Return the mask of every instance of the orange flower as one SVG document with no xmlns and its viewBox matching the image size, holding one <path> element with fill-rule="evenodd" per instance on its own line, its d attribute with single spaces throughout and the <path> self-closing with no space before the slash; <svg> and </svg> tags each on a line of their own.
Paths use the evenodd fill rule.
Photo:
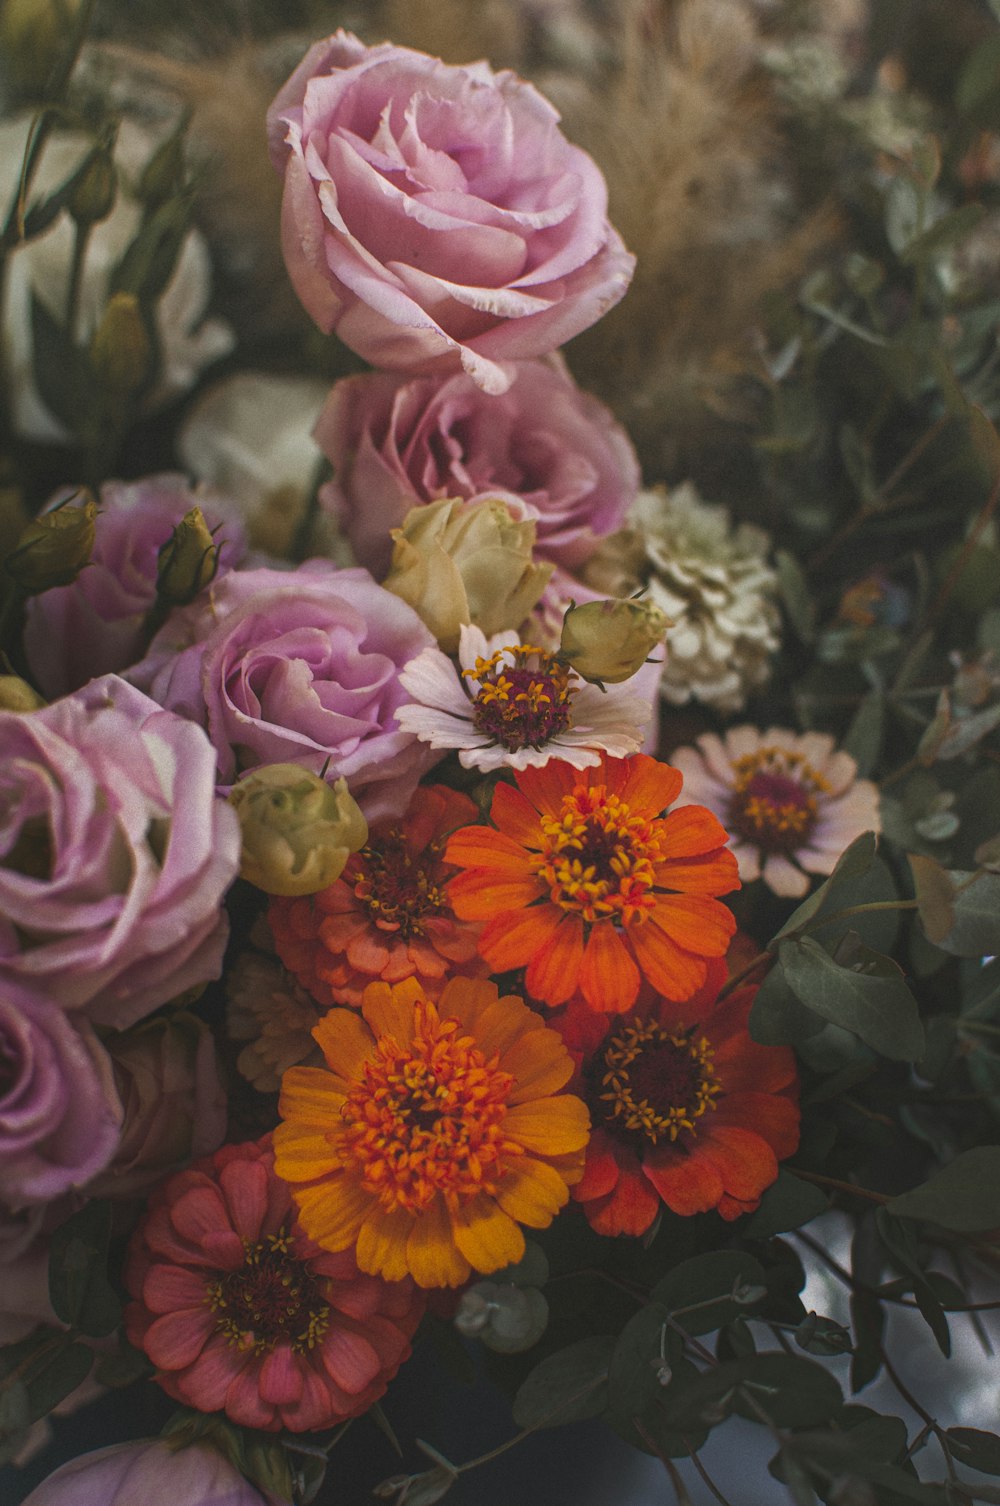
<svg viewBox="0 0 1000 1506">
<path fill-rule="evenodd" d="M 447 984 L 436 1007 L 412 978 L 399 985 L 373 984 L 365 989 L 360 1014 L 332 1009 L 313 1031 L 326 1059 L 326 1068 L 293 1067 L 284 1076 L 279 1111 L 283 1119 L 273 1136 L 277 1173 L 292 1185 L 302 1227 L 318 1245 L 334 1252 L 353 1246 L 359 1269 L 395 1281 L 410 1274 L 421 1287 L 458 1286 L 475 1270 L 488 1274 L 522 1258 L 526 1244 L 520 1226 L 546 1228 L 568 1199 L 568 1187 L 581 1176 L 590 1123 L 582 1100 L 559 1092 L 573 1073 L 573 1063 L 560 1037 L 517 997 L 501 997 L 489 981 L 457 978 Z"/>
<path fill-rule="evenodd" d="M 663 1202 L 676 1214 L 690 1215 L 715 1209 L 728 1221 L 756 1208 L 763 1191 L 776 1179 L 779 1161 L 793 1153 L 798 1145 L 799 1120 L 797 1071 L 791 1049 L 759 1045 L 748 1036 L 747 1021 L 755 988 L 736 992 L 691 1025 L 691 1010 L 663 1001 L 629 1019 L 606 1020 L 578 1002 L 553 1019 L 580 1065 L 583 1088 L 594 1122 L 584 1175 L 573 1191 L 595 1231 L 607 1235 L 641 1235 L 651 1226 Z"/>
<path fill-rule="evenodd" d="M 445 894 L 444 883 L 453 871 L 441 858 L 445 839 L 458 825 L 475 817 L 476 807 L 468 797 L 442 785 L 417 790 L 405 817 L 395 826 L 374 830 L 368 845 L 349 859 L 340 878 L 323 891 L 301 899 L 274 898 L 268 912 L 277 952 L 286 967 L 320 1004 L 360 1006 L 364 988 L 376 979 L 392 984 L 416 976 L 431 999 L 438 997 L 449 975 L 483 976 L 487 970 L 477 953 L 478 926 L 456 922 Z"/>
<path fill-rule="evenodd" d="M 715 816 L 696 805 L 660 815 L 681 792 L 681 773 L 642 754 L 625 759 L 604 758 L 598 767 L 578 770 L 560 761 L 515 773 L 516 787 L 498 784 L 490 813 L 496 830 L 483 825 L 463 827 L 450 837 L 445 860 L 467 870 L 450 881 L 448 896 L 459 918 L 485 922 L 478 948 L 494 972 L 526 967 L 525 987 L 530 995 L 555 1007 L 580 992 L 593 1009 L 627 1012 L 636 1001 L 642 975 L 667 999 L 686 1000 L 706 982 L 707 959 L 723 956 L 736 927 L 732 913 L 714 897 L 739 888 L 736 860 L 726 848 L 727 834 Z"/>
</svg>

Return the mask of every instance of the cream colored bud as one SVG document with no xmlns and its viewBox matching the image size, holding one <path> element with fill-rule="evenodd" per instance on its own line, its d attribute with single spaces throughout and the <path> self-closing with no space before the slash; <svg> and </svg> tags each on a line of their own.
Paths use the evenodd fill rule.
<svg viewBox="0 0 1000 1506">
<path fill-rule="evenodd" d="M 43 708 L 47 703 L 29 684 L 17 675 L 7 674 L 0 676 L 0 711 L 28 713 Z"/>
<path fill-rule="evenodd" d="M 535 522 L 515 519 L 503 498 L 486 497 L 470 501 L 444 499 L 411 509 L 401 528 L 393 531 L 394 548 L 391 568 L 383 585 L 414 608 L 446 652 L 457 650 L 461 625 L 475 624 L 488 636 L 520 625 L 540 598 L 554 567 L 533 561 Z"/>
<path fill-rule="evenodd" d="M 213 581 L 217 568 L 219 551 L 200 508 L 196 506 L 185 514 L 158 555 L 157 594 L 158 603 L 167 607 L 186 605 Z"/>
<path fill-rule="evenodd" d="M 94 542 L 97 505 L 91 496 L 84 494 L 85 500 L 81 506 L 64 504 L 37 517 L 24 528 L 16 546 L 5 562 L 6 572 L 26 594 L 31 595 L 72 583 L 90 560 Z"/>
<path fill-rule="evenodd" d="M 133 294 L 121 292 L 111 297 L 91 341 L 90 355 L 95 379 L 112 398 L 118 399 L 137 393 L 145 384 L 150 368 L 152 349 L 138 300 Z"/>
<path fill-rule="evenodd" d="M 643 600 L 612 598 L 571 607 L 564 616 L 559 654 L 583 679 L 593 683 L 621 683 L 636 673 L 652 652 L 663 640 L 670 623 L 665 613 L 653 603 Z"/>
<path fill-rule="evenodd" d="M 367 822 L 341 777 L 333 786 L 297 764 L 283 763 L 259 767 L 246 775 L 234 787 L 228 796 L 240 819 L 242 834 L 241 877 L 270 894 L 292 897 L 313 894 L 333 883 L 340 875 L 350 855 L 364 846 L 368 836 Z"/>
</svg>

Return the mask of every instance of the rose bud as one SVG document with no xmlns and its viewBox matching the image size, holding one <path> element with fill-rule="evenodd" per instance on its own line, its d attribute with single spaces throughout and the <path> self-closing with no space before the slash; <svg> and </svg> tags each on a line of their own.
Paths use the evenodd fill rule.
<svg viewBox="0 0 1000 1506">
<path fill-rule="evenodd" d="M 564 616 L 559 654 L 582 678 L 592 683 L 620 683 L 630 678 L 640 669 L 652 650 L 661 643 L 670 624 L 664 612 L 651 602 L 634 599 L 611 598 L 571 607 Z"/>
<path fill-rule="evenodd" d="M 94 542 L 97 505 L 93 497 L 85 493 L 82 506 L 62 505 L 36 518 L 25 527 L 15 548 L 4 563 L 7 573 L 26 594 L 31 595 L 71 583 L 89 561 Z"/>
<path fill-rule="evenodd" d="M 296 764 L 278 763 L 258 767 L 237 783 L 227 797 L 239 816 L 242 833 L 241 877 L 270 894 L 292 897 L 309 895 L 327 887 L 339 877 L 350 855 L 363 847 L 369 834 L 366 819 L 348 790 L 346 779 L 338 778 L 332 786 L 318 776 Z"/>
<path fill-rule="evenodd" d="M 505 500 L 496 495 L 466 501 L 448 498 L 411 508 L 400 529 L 392 530 L 394 544 L 392 564 L 383 585 L 415 609 L 445 652 L 457 651 L 461 625 L 476 624 L 487 636 L 519 625 L 539 600 L 552 572 L 552 565 L 534 563 L 535 521 L 515 518 Z"/>
<path fill-rule="evenodd" d="M 96 383 L 115 399 L 137 393 L 144 385 L 150 370 L 152 347 L 137 299 L 132 293 L 118 292 L 110 298 L 91 341 L 90 357 Z"/>
<path fill-rule="evenodd" d="M 24 680 L 17 675 L 6 674 L 0 676 L 0 711 L 8 711 L 22 713 L 32 712 L 41 708 L 48 703 Z"/>
<path fill-rule="evenodd" d="M 161 607 L 187 606 L 214 578 L 218 567 L 219 547 L 215 542 L 200 507 L 196 506 L 187 511 L 158 555 L 157 590 L 157 605 Z"/>
</svg>

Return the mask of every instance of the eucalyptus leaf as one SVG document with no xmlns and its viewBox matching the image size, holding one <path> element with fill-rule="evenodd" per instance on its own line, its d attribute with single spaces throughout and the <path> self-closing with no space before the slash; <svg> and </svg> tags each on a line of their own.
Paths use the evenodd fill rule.
<svg viewBox="0 0 1000 1506">
<path fill-rule="evenodd" d="M 974 878 L 970 872 L 953 870 L 947 875 L 955 887 L 953 903 L 954 923 L 946 934 L 935 943 L 950 954 L 965 957 L 979 957 L 1000 952 L 1000 874 L 981 872 Z"/>
<path fill-rule="evenodd" d="M 606 1407 L 608 1374 L 616 1342 L 612 1336 L 596 1336 L 580 1340 L 543 1360 L 528 1376 L 518 1390 L 513 1403 L 513 1417 L 519 1426 L 538 1428 L 557 1425 L 599 1415 Z"/>
<path fill-rule="evenodd" d="M 113 1332 L 121 1319 L 121 1304 L 107 1277 L 107 1260 L 111 1226 L 111 1208 L 108 1202 L 94 1199 L 56 1229 L 52 1237 L 49 1256 L 49 1287 L 52 1304 L 57 1316 L 70 1326 L 89 1336 L 102 1337 Z"/>
<path fill-rule="evenodd" d="M 992 1433 L 965 1427 L 948 1428 L 946 1435 L 954 1457 L 957 1461 L 986 1474 L 1000 1476 L 1000 1437 Z"/>
<path fill-rule="evenodd" d="M 747 1304 L 734 1299 L 732 1293 L 741 1288 L 766 1287 L 766 1273 L 757 1260 L 741 1251 L 714 1250 L 706 1252 L 675 1267 L 654 1286 L 651 1296 L 679 1322 L 686 1332 L 695 1336 L 716 1330 L 747 1311 Z"/>
<path fill-rule="evenodd" d="M 800 1002 L 820 1016 L 852 1032 L 873 1049 L 892 1060 L 915 1061 L 924 1053 L 924 1037 L 917 1006 L 896 964 L 859 944 L 855 949 L 853 966 L 844 966 L 834 960 L 812 937 L 805 936 L 781 942 L 780 955 L 784 976 Z"/>
<path fill-rule="evenodd" d="M 921 1186 L 891 1199 L 886 1210 L 894 1216 L 921 1220 L 962 1232 L 975 1232 L 1000 1226 L 1000 1145 L 984 1145 L 965 1151 Z"/>
<path fill-rule="evenodd" d="M 914 882 L 919 916 L 928 940 L 937 945 L 946 937 L 953 928 L 955 919 L 954 884 L 941 864 L 929 857 L 911 853 L 907 856 Z"/>
<path fill-rule="evenodd" d="M 847 882 L 861 877 L 869 871 L 875 861 L 877 850 L 877 838 L 875 832 L 864 832 L 849 845 L 838 859 L 832 872 L 826 880 L 800 904 L 770 942 L 771 947 L 780 939 L 799 930 L 810 920 L 817 915 L 830 898 L 834 890 Z"/>
<path fill-rule="evenodd" d="M 821 1189 L 781 1168 L 776 1181 L 763 1194 L 759 1207 L 750 1217 L 745 1227 L 746 1236 L 753 1238 L 766 1238 L 801 1227 L 828 1210 L 828 1201 Z"/>
</svg>

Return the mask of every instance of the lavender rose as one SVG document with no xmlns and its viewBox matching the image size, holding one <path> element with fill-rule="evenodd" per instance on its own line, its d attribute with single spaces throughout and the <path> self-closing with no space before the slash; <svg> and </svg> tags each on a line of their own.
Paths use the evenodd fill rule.
<svg viewBox="0 0 1000 1506">
<path fill-rule="evenodd" d="M 388 567 L 392 546 L 388 534 L 414 505 L 446 497 L 472 498 L 485 493 L 517 496 L 523 515 L 536 521 L 536 554 L 570 569 L 590 557 L 600 537 L 618 530 L 640 486 L 639 464 L 628 436 L 601 402 L 578 389 L 562 363 L 537 361 L 512 366 L 513 383 L 502 397 L 489 397 L 466 375 L 409 379 L 379 372 L 347 378 L 335 384 L 313 433 L 335 468 L 335 478 L 320 491 L 321 501 L 346 532 L 359 560 L 381 578 Z"/>
<path fill-rule="evenodd" d="M 157 555 L 189 508 L 201 505 L 210 529 L 220 525 L 220 573 L 240 561 L 247 545 L 235 504 L 215 493 L 191 489 L 184 475 L 164 473 L 129 483 L 109 482 L 102 487 L 91 562 L 70 585 L 46 591 L 29 599 L 24 640 L 26 654 L 37 683 L 50 699 L 67 694 L 99 675 L 120 672 L 140 658 L 144 649 L 143 622 L 156 597 Z M 69 493 L 60 493 L 52 501 L 57 502 Z"/>
<path fill-rule="evenodd" d="M 106 1447 L 71 1460 L 46 1478 L 25 1500 L 22 1506 L 132 1506 L 139 1501 L 145 1506 L 278 1506 L 273 1497 L 258 1492 L 221 1454 L 205 1443 L 178 1449 L 162 1439 L 149 1439 Z"/>
<path fill-rule="evenodd" d="M 267 569 L 233 572 L 188 607 L 175 611 L 153 641 L 148 655 L 128 676 L 162 704 L 205 725 L 217 753 L 219 789 L 226 790 L 242 772 L 261 764 L 297 763 L 332 781 L 342 776 L 369 822 L 403 812 L 421 776 L 438 757 L 396 726 L 394 712 L 408 697 L 399 682 L 400 669 L 433 639 L 413 609 L 374 582 L 365 569 L 338 570 L 328 562 L 316 560 L 292 572 Z"/>
<path fill-rule="evenodd" d="M 414 373 L 465 371 L 488 392 L 504 392 L 512 377 L 499 363 L 549 353 L 591 325 L 624 296 L 635 263 L 606 219 L 608 188 L 593 159 L 562 137 L 555 109 L 531 86 L 507 71 L 495 75 L 484 62 L 455 68 L 415 51 L 388 44 L 367 48 L 353 35 L 342 31 L 314 45 L 276 97 L 267 116 L 272 157 L 284 177 L 282 236 L 286 266 L 299 297 L 317 325 L 377 366 Z"/>
<path fill-rule="evenodd" d="M 25 997 L 7 985 L 0 985 L 0 1199 L 13 1209 L 50 1200 L 89 1182 L 110 1160 L 118 1144 L 122 1113 L 108 1056 L 85 1021 L 76 1029 L 59 1006 Z"/>
<path fill-rule="evenodd" d="M 66 1008 L 85 1008 L 91 1022 L 124 1028 L 179 993 L 218 975 L 228 931 L 221 901 L 239 866 L 239 831 L 236 813 L 214 796 L 214 752 L 200 727 L 165 711 L 118 677 L 107 676 L 49 707 L 30 714 L 0 713 L 0 983 Z"/>
</svg>

